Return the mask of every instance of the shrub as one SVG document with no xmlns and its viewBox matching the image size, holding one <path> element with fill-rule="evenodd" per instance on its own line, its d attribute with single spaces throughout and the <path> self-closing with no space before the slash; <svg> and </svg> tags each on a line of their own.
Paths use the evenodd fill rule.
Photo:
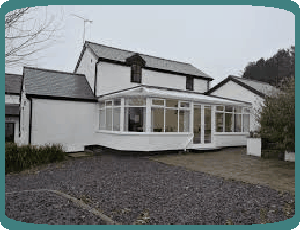
<svg viewBox="0 0 300 230">
<path fill-rule="evenodd" d="M 48 145 L 38 147 L 30 145 L 17 146 L 17 144 L 11 143 L 5 143 L 5 174 L 15 171 L 19 172 L 25 169 L 28 169 L 36 165 L 58 162 L 63 161 L 65 157 L 65 153 L 62 149 L 62 146 L 58 144 Z"/>
<path fill-rule="evenodd" d="M 265 104 L 262 108 L 261 119 L 260 118 L 261 128 L 261 137 L 266 139 L 270 143 L 276 143 L 276 149 L 283 152 L 286 150 L 291 151 L 295 151 L 295 83 L 294 79 L 291 79 L 288 85 L 284 88 L 282 92 L 274 96 L 266 98 Z"/>
</svg>

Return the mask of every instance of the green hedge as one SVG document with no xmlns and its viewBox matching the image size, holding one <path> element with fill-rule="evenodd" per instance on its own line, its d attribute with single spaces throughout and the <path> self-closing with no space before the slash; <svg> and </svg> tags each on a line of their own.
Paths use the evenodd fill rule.
<svg viewBox="0 0 300 230">
<path fill-rule="evenodd" d="M 18 172 L 27 169 L 31 168 L 33 166 L 37 165 L 63 161 L 65 158 L 65 153 L 62 149 L 62 146 L 58 144 L 41 146 L 37 147 L 30 145 L 17 146 L 17 144 L 13 143 L 5 143 L 5 174 L 7 174 L 14 171 Z"/>
</svg>

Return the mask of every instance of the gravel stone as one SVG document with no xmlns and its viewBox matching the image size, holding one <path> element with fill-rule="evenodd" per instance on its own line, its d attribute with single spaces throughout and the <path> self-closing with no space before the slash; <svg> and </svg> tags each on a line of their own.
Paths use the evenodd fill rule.
<svg viewBox="0 0 300 230">
<path fill-rule="evenodd" d="M 140 157 L 107 155 L 76 159 L 65 163 L 64 168 L 56 169 L 54 164 L 34 175 L 6 175 L 5 180 L 5 193 L 34 189 L 45 189 L 58 190 L 86 201 L 90 206 L 102 210 L 105 215 L 110 216 L 113 220 L 127 225 L 136 223 L 138 219 L 142 217 L 145 210 L 149 210 L 149 217 L 145 218 L 144 224 L 182 225 L 186 224 L 201 225 L 223 225 L 229 221 L 235 225 L 242 224 L 258 224 L 262 223 L 261 210 L 266 209 L 265 217 L 270 222 L 282 221 L 292 217 L 295 213 L 295 198 L 287 194 L 280 194 L 267 186 L 248 184 L 236 181 L 226 181 L 221 178 L 209 175 L 202 172 L 190 171 L 178 166 L 167 165 L 149 160 L 147 157 Z M 78 207 L 66 198 L 47 191 L 37 191 L 33 192 L 26 192 L 5 196 L 6 214 L 9 218 L 20 221 L 41 224 L 70 224 L 79 225 L 106 224 L 97 216 L 92 214 L 87 210 Z M 287 203 L 291 204 L 290 214 L 287 218 L 283 211 Z"/>
</svg>

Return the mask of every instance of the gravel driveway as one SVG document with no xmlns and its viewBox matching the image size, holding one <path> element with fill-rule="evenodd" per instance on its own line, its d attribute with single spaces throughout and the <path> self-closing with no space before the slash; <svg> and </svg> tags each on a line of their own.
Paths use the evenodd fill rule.
<svg viewBox="0 0 300 230">
<path fill-rule="evenodd" d="M 256 224 L 282 221 L 292 217 L 295 212 L 295 198 L 287 194 L 280 194 L 276 191 L 266 186 L 255 185 L 231 181 L 225 181 L 221 178 L 213 176 L 200 172 L 186 170 L 178 166 L 172 166 L 152 161 L 145 157 L 139 157 L 102 155 L 95 157 L 78 159 L 66 162 L 62 169 L 55 169 L 54 165 L 40 172 L 36 175 L 6 175 L 5 188 L 6 193 L 18 191 L 37 189 L 49 189 L 56 190 L 81 199 L 90 197 L 89 206 L 101 209 L 105 215 L 122 224 L 134 224 L 139 218 L 143 224 L 198 224 L 203 225 L 214 224 L 221 225 L 226 223 L 237 224 Z M 99 217 L 77 206 L 64 197 L 46 191 L 23 192 L 17 195 L 7 194 L 5 198 L 6 210 L 6 215 L 10 218 L 21 221 L 45 224 L 106 224 Z"/>
</svg>

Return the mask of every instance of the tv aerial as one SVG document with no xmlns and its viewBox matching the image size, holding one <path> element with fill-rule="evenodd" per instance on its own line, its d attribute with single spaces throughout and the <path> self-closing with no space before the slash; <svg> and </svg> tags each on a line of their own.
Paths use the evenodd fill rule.
<svg viewBox="0 0 300 230">
<path fill-rule="evenodd" d="M 90 23 L 94 22 L 90 20 L 81 16 L 73 14 L 70 15 L 77 17 L 81 19 L 83 19 L 84 23 L 83 38 L 83 45 L 85 41 L 85 29 L 86 23 Z"/>
</svg>

